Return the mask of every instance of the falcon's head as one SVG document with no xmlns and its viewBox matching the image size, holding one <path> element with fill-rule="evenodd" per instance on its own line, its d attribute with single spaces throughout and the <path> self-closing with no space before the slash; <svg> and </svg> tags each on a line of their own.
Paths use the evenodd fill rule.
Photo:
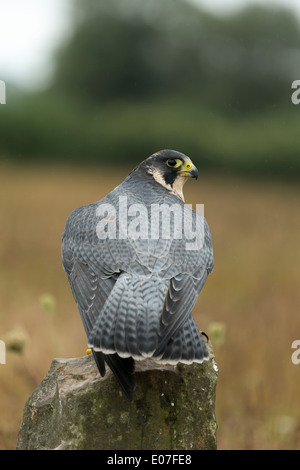
<svg viewBox="0 0 300 470">
<path fill-rule="evenodd" d="M 179 152 L 172 150 L 162 150 L 155 153 L 145 160 L 142 164 L 148 174 L 152 176 L 156 182 L 160 184 L 183 200 L 183 186 L 187 179 L 191 177 L 197 179 L 198 175 L 198 171 L 197 169 L 189 157 Z"/>
</svg>

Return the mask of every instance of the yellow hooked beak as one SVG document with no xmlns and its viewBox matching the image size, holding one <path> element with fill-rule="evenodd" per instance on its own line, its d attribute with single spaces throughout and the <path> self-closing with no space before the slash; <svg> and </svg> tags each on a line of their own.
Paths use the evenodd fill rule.
<svg viewBox="0 0 300 470">
<path fill-rule="evenodd" d="M 181 169 L 177 172 L 180 174 L 187 177 L 191 177 L 197 179 L 198 177 L 198 171 L 195 165 L 191 162 L 185 162 L 181 167 Z"/>
</svg>

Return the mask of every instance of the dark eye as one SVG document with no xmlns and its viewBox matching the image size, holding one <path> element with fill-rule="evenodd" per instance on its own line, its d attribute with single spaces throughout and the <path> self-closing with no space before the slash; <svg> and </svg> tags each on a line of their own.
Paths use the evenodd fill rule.
<svg viewBox="0 0 300 470">
<path fill-rule="evenodd" d="M 169 159 L 168 161 L 167 159 L 167 164 L 169 167 L 173 167 L 178 166 L 178 162 L 174 159 Z"/>
</svg>

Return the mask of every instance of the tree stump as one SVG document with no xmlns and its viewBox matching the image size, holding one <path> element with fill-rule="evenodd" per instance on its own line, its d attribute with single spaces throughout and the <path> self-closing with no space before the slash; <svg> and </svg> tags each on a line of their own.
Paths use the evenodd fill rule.
<svg viewBox="0 0 300 470">
<path fill-rule="evenodd" d="M 136 362 L 136 386 L 133 402 L 129 402 L 122 393 L 112 373 L 108 369 L 105 377 L 101 378 L 92 355 L 70 359 L 54 359 L 49 371 L 38 387 L 26 401 L 16 449 L 26 450 L 186 450 L 217 449 L 216 434 L 215 401 L 217 377 L 217 368 L 210 344 L 210 359 L 201 364 L 184 365 L 179 363 L 175 366 L 158 364 L 150 361 Z"/>
</svg>

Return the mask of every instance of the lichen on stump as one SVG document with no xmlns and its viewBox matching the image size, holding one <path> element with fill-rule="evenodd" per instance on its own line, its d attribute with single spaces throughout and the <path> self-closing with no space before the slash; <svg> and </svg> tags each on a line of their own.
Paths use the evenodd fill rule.
<svg viewBox="0 0 300 470">
<path fill-rule="evenodd" d="M 217 367 L 210 345 L 210 360 L 200 364 L 194 363 L 190 365 L 179 364 L 175 366 L 157 365 L 150 361 L 136 362 L 136 386 L 133 402 L 129 402 L 123 395 L 109 369 L 105 377 L 101 379 L 92 355 L 74 359 L 54 359 L 49 371 L 39 386 L 26 401 L 16 449 L 25 450 L 41 449 L 90 450 L 186 450 L 217 449 L 216 436 L 215 400 L 217 377 Z"/>
</svg>

